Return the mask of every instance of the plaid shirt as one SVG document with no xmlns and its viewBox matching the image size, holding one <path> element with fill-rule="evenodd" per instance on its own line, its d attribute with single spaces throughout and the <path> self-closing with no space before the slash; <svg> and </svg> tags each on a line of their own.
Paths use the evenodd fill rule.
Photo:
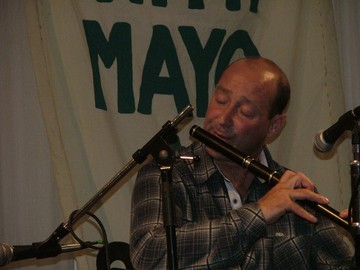
<svg viewBox="0 0 360 270">
<path fill-rule="evenodd" d="M 175 162 L 172 173 L 172 186 L 177 225 L 176 231 L 177 253 L 179 269 L 339 269 L 350 269 L 352 254 L 333 224 L 328 219 L 318 215 L 319 221 L 316 225 L 307 222 L 295 215 L 288 213 L 275 223 L 270 225 L 266 224 L 262 213 L 256 201 L 264 195 L 271 187 L 268 183 L 255 178 L 250 187 L 250 191 L 242 207 L 238 209 L 232 209 L 224 182 L 224 179 L 215 166 L 212 159 L 208 156 L 203 145 L 197 142 L 190 146 L 177 151 L 176 156 L 183 155 L 200 155 L 200 161 L 184 160 Z M 153 162 L 146 165 L 139 171 L 133 193 L 132 207 L 130 249 L 132 262 L 136 269 L 166 269 L 167 259 L 167 238 L 163 222 L 162 205 L 162 181 L 158 165 Z M 269 167 L 275 169 L 280 168 L 266 152 Z"/>
</svg>

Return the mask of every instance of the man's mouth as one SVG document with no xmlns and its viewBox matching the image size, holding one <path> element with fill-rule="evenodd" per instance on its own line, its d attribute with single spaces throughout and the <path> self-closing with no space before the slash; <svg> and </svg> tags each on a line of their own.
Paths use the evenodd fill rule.
<svg viewBox="0 0 360 270">
<path fill-rule="evenodd" d="M 230 140 L 229 136 L 225 135 L 221 133 L 219 133 L 215 131 L 214 130 L 213 135 L 226 142 L 228 142 Z"/>
</svg>

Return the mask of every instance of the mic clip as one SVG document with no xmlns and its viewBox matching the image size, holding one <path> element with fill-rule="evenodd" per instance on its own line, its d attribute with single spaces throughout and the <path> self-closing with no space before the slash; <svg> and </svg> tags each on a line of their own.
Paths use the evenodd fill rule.
<svg viewBox="0 0 360 270">
<path fill-rule="evenodd" d="M 192 161 L 196 162 L 200 160 L 200 156 L 198 155 L 191 155 L 189 156 L 180 156 L 176 157 L 177 159 L 182 160 L 194 160 Z"/>
</svg>

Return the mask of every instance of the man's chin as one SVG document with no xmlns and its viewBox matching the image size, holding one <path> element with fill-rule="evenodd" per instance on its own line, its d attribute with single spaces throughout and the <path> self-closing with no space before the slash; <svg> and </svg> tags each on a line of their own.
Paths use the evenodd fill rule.
<svg viewBox="0 0 360 270">
<path fill-rule="evenodd" d="M 213 159 L 218 160 L 226 160 L 227 158 L 222 154 L 218 152 L 207 146 L 205 146 L 206 151 Z"/>
</svg>

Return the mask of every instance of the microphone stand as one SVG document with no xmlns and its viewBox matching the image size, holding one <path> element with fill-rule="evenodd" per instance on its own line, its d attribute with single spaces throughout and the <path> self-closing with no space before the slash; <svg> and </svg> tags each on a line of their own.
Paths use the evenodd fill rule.
<svg viewBox="0 0 360 270">
<path fill-rule="evenodd" d="M 355 265 L 353 265 L 353 269 L 360 269 L 360 192 L 360 188 L 359 184 L 360 178 L 360 129 L 359 125 L 356 125 L 352 132 L 353 159 L 350 164 L 351 174 L 351 179 L 352 195 L 350 204 L 349 209 L 349 219 L 351 222 L 351 230 L 354 241 L 355 248 L 355 252 L 354 261 Z"/>
<path fill-rule="evenodd" d="M 166 142 L 165 140 L 161 139 L 157 143 L 153 145 L 156 146 L 151 150 L 151 154 L 157 162 L 161 173 L 162 183 L 162 193 L 163 215 L 164 226 L 166 231 L 167 247 L 167 269 L 178 270 L 177 254 L 177 250 L 175 224 L 175 220 L 176 220 L 173 200 L 172 181 L 172 167 L 174 159 L 174 155 L 172 150 Z"/>
<path fill-rule="evenodd" d="M 73 225 L 89 212 L 94 205 L 98 202 L 124 177 L 125 177 L 136 164 L 140 164 L 146 160 L 147 156 L 151 153 L 159 165 L 163 179 L 163 192 L 164 196 L 163 200 L 164 206 L 164 224 L 168 235 L 168 258 L 170 269 L 177 269 L 176 264 L 176 251 L 175 230 L 173 225 L 174 217 L 172 202 L 171 185 L 171 167 L 173 156 L 171 149 L 166 142 L 166 138 L 176 133 L 176 126 L 187 116 L 193 111 L 193 107 L 188 105 L 171 121 L 167 121 L 163 126 L 161 130 L 156 134 L 140 149 L 134 153 L 131 160 L 100 190 L 80 209 L 75 212 L 66 222 L 60 224 L 56 229 L 45 241 L 33 243 L 31 248 L 25 247 L 24 250 L 18 249 L 12 260 L 15 261 L 36 257 L 38 259 L 57 256 L 61 253 L 61 247 L 58 242 L 69 234 Z"/>
</svg>

